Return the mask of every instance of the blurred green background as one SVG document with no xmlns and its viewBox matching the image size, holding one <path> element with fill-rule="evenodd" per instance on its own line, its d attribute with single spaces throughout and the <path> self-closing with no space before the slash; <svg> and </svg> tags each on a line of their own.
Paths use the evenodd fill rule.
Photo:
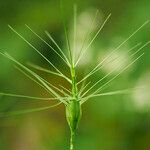
<svg viewBox="0 0 150 150">
<path fill-rule="evenodd" d="M 78 131 L 76 146 L 77 150 L 150 150 L 150 58 L 150 47 L 148 46 L 141 51 L 146 53 L 141 59 L 110 84 L 105 91 L 110 91 L 128 88 L 135 88 L 140 86 L 144 87 L 135 91 L 129 95 L 119 95 L 95 98 L 88 101 L 83 107 L 83 116 Z M 16 0 L 0 0 L 0 46 L 1 52 L 6 51 L 17 59 L 25 64 L 28 62 L 32 62 L 47 68 L 52 69 L 39 55 L 7 27 L 8 24 L 12 25 L 17 31 L 23 35 L 33 44 L 49 59 L 67 75 L 68 71 L 64 65 L 54 53 L 41 41 L 28 30 L 25 26 L 26 23 L 47 41 L 52 44 L 43 32 L 47 30 L 51 33 L 61 47 L 65 48 L 65 41 L 62 21 L 61 17 L 59 1 L 51 0 L 34 0 L 30 1 Z M 107 0 L 103 1 L 99 0 L 88 0 L 79 1 L 63 0 L 64 10 L 64 15 L 66 19 L 68 29 L 70 36 L 72 32 L 73 10 L 73 5 L 75 2 L 78 6 L 77 47 L 80 47 L 84 35 L 89 27 L 90 19 L 94 17 L 94 13 L 98 8 L 100 12 L 93 30 L 95 33 L 98 27 L 111 11 L 112 16 L 92 46 L 91 46 L 78 67 L 78 79 L 83 76 L 83 70 L 88 71 L 115 47 L 128 37 L 131 33 L 146 21 L 150 19 L 150 0 Z M 63 106 L 60 106 L 46 111 L 17 116 L 0 118 L 0 150 L 67 150 L 69 147 L 69 130 L 65 118 L 65 111 Z M 14 64 L 7 59 L 0 56 L 0 91 L 4 92 L 46 97 L 48 94 L 38 86 L 14 68 Z M 140 42 L 144 43 L 150 40 L 150 23 L 123 46 L 119 50 L 115 55 L 120 57 L 120 61 L 115 64 L 107 64 L 104 68 L 91 78 L 92 83 L 106 74 L 112 69 L 113 65 L 120 65 L 118 70 L 106 79 L 105 82 L 110 79 L 122 69 L 126 63 L 131 61 L 128 53 L 124 53 L 137 43 Z M 50 103 L 39 101 L 32 101 L 24 99 L 0 96 L 0 112 L 19 110 L 46 106 Z M 61 84 L 66 87 L 69 88 L 65 81 L 49 74 L 38 72 L 49 81 L 56 85 Z M 122 58 L 126 58 L 128 62 L 122 63 Z"/>
</svg>

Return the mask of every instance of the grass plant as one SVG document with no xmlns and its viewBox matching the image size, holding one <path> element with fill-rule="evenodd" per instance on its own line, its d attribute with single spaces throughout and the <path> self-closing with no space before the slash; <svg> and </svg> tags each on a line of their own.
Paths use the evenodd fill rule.
<svg viewBox="0 0 150 150">
<path fill-rule="evenodd" d="M 104 66 L 106 61 L 110 58 L 112 54 L 116 52 L 136 34 L 140 30 L 150 21 L 147 21 L 132 33 L 113 50 L 112 49 L 111 53 L 100 62 L 81 79 L 78 82 L 77 79 L 76 69 L 78 66 L 80 61 L 83 57 L 85 53 L 89 53 L 88 52 L 89 47 L 93 44 L 95 40 L 101 32 L 107 22 L 110 18 L 111 14 L 108 15 L 104 21 L 100 26 L 94 35 L 89 41 L 88 45 L 84 45 L 88 38 L 91 32 L 93 22 L 95 22 L 98 11 L 96 11 L 95 16 L 91 23 L 91 27 L 86 35 L 84 40 L 83 45 L 77 57 L 75 57 L 76 45 L 77 45 L 76 40 L 77 31 L 76 27 L 77 21 L 77 8 L 75 4 L 74 9 L 74 37 L 73 47 L 71 50 L 70 42 L 65 22 L 64 20 L 64 30 L 66 39 L 67 47 L 67 55 L 64 51 L 53 38 L 47 30 L 45 33 L 57 49 L 54 48 L 46 41 L 32 29 L 27 25 L 25 25 L 33 34 L 43 42 L 59 57 L 61 61 L 65 63 L 68 68 L 69 68 L 70 72 L 66 75 L 61 71 L 43 54 L 33 45 L 25 38 L 12 27 L 13 26 L 8 25 L 9 28 L 16 34 L 25 42 L 35 51 L 51 66 L 56 70 L 52 71 L 46 68 L 41 67 L 37 65 L 29 63 L 30 67 L 42 72 L 46 72 L 46 73 L 55 75 L 67 81 L 70 85 L 70 89 L 66 88 L 62 85 L 57 87 L 47 81 L 35 72 L 28 67 L 21 63 L 5 51 L 4 53 L 0 52 L 1 55 L 7 58 L 14 63 L 16 68 L 46 91 L 51 97 L 38 97 L 8 93 L 1 92 L 0 95 L 11 97 L 16 97 L 23 98 L 31 100 L 35 100 L 52 101 L 56 101 L 55 105 L 51 105 L 46 107 L 10 112 L 6 114 L 2 113 L 0 115 L 2 117 L 10 116 L 22 114 L 33 112 L 41 111 L 55 107 L 62 104 L 65 106 L 66 112 L 66 117 L 70 130 L 71 135 L 70 138 L 70 150 L 74 150 L 75 141 L 76 133 L 82 114 L 82 107 L 84 103 L 91 99 L 95 97 L 108 96 L 125 94 L 129 94 L 135 90 L 132 88 L 115 91 L 102 92 L 106 87 L 121 74 L 126 71 L 129 67 L 139 60 L 143 55 L 144 53 L 141 52 L 142 49 L 150 43 L 149 41 L 142 45 L 139 42 L 135 45 L 128 51 L 125 53 L 133 53 L 129 56 L 134 60 L 131 62 L 118 73 L 109 80 L 100 86 L 100 83 L 105 79 L 112 74 L 112 73 L 117 68 L 115 68 L 110 72 L 103 77 L 98 80 L 93 84 L 91 82 L 87 82 L 87 79 L 96 73 Z M 114 60 L 112 60 L 107 63 L 110 63 Z M 135 51 L 133 50 L 138 49 Z"/>
</svg>

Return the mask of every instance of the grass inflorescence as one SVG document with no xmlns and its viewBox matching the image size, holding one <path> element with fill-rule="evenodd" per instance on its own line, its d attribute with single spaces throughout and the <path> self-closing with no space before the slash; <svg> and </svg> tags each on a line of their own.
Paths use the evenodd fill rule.
<svg viewBox="0 0 150 150">
<path fill-rule="evenodd" d="M 59 86 L 59 88 L 50 83 L 28 67 L 18 61 L 13 57 L 6 52 L 0 52 L 1 55 L 7 58 L 15 64 L 15 68 L 17 69 L 34 82 L 44 89 L 51 96 L 45 98 L 41 97 L 37 97 L 24 95 L 20 95 L 9 93 L 5 93 L 1 92 L 0 95 L 12 97 L 26 98 L 27 99 L 48 101 L 52 100 L 57 102 L 53 105 L 47 106 L 48 107 L 36 108 L 27 110 L 23 110 L 11 112 L 9 112 L 6 114 L 0 113 L 1 117 L 8 116 L 23 114 L 31 112 L 35 112 L 44 110 L 52 108 L 62 104 L 66 107 L 66 118 L 71 131 L 70 146 L 70 150 L 74 150 L 74 146 L 76 131 L 78 126 L 82 115 L 82 108 L 81 110 L 82 105 L 90 99 L 97 97 L 103 96 L 123 94 L 127 94 L 131 93 L 134 89 L 130 88 L 116 91 L 102 92 L 109 84 L 111 82 L 117 78 L 121 74 L 125 71 L 133 64 L 142 57 L 144 53 L 141 53 L 141 50 L 150 43 L 149 41 L 141 46 L 141 43 L 138 43 L 131 48 L 127 53 L 133 53 L 129 56 L 134 60 L 129 63 L 118 73 L 109 80 L 100 86 L 97 87 L 100 83 L 114 72 L 116 68 L 112 69 L 112 71 L 108 73 L 93 84 L 91 82 L 87 82 L 87 79 L 96 73 L 104 66 L 106 61 L 108 61 L 111 56 L 116 52 L 126 43 L 141 29 L 150 21 L 147 21 L 143 24 L 131 34 L 112 51 L 87 74 L 83 78 L 78 81 L 77 80 L 76 68 L 77 68 L 80 61 L 89 48 L 93 43 L 107 22 L 110 18 L 111 14 L 108 15 L 104 21 L 100 26 L 97 31 L 86 46 L 85 45 L 87 39 L 91 32 L 92 26 L 96 19 L 98 12 L 97 10 L 91 23 L 91 27 L 86 35 L 79 53 L 76 58 L 75 55 L 76 47 L 78 43 L 76 43 L 77 31 L 76 27 L 77 21 L 77 8 L 75 4 L 74 9 L 74 26 L 73 24 L 74 33 L 73 40 L 74 38 L 73 47 L 71 47 L 66 26 L 64 20 L 64 30 L 66 39 L 67 47 L 67 55 L 64 51 L 53 38 L 47 30 L 45 33 L 51 41 L 56 47 L 57 49 L 54 48 L 46 41 L 32 29 L 27 25 L 25 25 L 33 34 L 43 42 L 59 57 L 62 62 L 64 62 L 71 72 L 67 76 L 58 68 L 43 54 L 33 45 L 25 38 L 12 27 L 13 26 L 8 25 L 9 28 L 15 33 L 24 41 L 34 50 L 51 66 L 56 70 L 54 71 L 50 70 L 31 63 L 29 64 L 31 68 L 44 72 L 55 75 L 66 80 L 70 85 L 70 89 L 66 88 L 62 85 Z M 114 60 L 112 60 L 106 63 L 110 63 Z M 137 51 L 131 52 L 136 49 Z M 118 58 L 114 59 L 117 60 Z"/>
</svg>

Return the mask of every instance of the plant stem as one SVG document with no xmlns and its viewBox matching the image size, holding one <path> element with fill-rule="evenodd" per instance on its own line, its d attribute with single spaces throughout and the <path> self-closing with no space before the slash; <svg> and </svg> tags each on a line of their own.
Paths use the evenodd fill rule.
<svg viewBox="0 0 150 150">
<path fill-rule="evenodd" d="M 70 144 L 70 150 L 74 150 L 75 137 L 75 133 L 72 131 L 71 131 Z"/>
<path fill-rule="evenodd" d="M 70 52 L 71 62 L 70 73 L 71 73 L 72 89 L 72 95 L 73 99 L 72 100 L 68 106 L 66 110 L 67 110 L 66 113 L 67 119 L 70 129 L 71 133 L 70 138 L 70 150 L 74 150 L 75 138 L 76 129 L 78 125 L 78 123 L 80 119 L 81 115 L 81 111 L 80 104 L 78 101 L 78 91 L 76 79 L 76 72 L 72 56 L 72 55 Z"/>
<path fill-rule="evenodd" d="M 75 68 L 72 64 L 70 72 L 71 72 L 72 88 L 72 95 L 76 100 L 77 96 L 77 92 L 78 92 L 77 88 L 76 75 Z"/>
</svg>

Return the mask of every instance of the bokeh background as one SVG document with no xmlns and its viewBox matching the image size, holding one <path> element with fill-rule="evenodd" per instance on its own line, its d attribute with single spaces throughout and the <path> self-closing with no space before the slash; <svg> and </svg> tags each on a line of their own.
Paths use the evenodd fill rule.
<svg viewBox="0 0 150 150">
<path fill-rule="evenodd" d="M 76 145 L 76 149 L 81 150 L 150 150 L 150 60 L 150 47 L 148 46 L 141 51 L 146 53 L 140 60 L 122 74 L 114 81 L 108 85 L 106 91 L 110 91 L 131 88 L 138 88 L 128 95 L 119 95 L 94 98 L 83 105 L 83 116 L 78 131 Z M 69 75 L 67 68 L 53 52 L 41 41 L 28 30 L 25 26 L 26 23 L 43 38 L 54 46 L 47 37 L 43 31 L 48 30 L 58 43 L 65 51 L 66 47 L 65 41 L 61 14 L 60 9 L 60 1 L 54 0 L 25 0 L 27 1 L 19 0 L 0 0 L 0 46 L 1 52 L 6 51 L 17 59 L 25 64 L 32 62 L 49 69 L 53 69 L 29 46 L 9 29 L 7 25 L 10 24 L 20 33 L 24 36 L 34 45 L 65 74 Z M 124 40 L 136 29 L 146 21 L 150 19 L 150 0 L 107 0 L 103 1 L 99 0 L 85 0 L 79 1 L 63 0 L 64 14 L 70 37 L 72 34 L 73 8 L 73 4 L 77 2 L 78 8 L 78 12 L 77 19 L 78 23 L 77 28 L 77 50 L 81 47 L 84 36 L 90 26 L 90 21 L 94 16 L 96 9 L 99 9 L 99 15 L 93 27 L 93 34 L 97 31 L 98 27 L 111 11 L 112 16 L 96 40 L 84 56 L 78 67 L 78 78 L 80 78 L 101 60 L 101 58 L 109 54 L 111 50 L 121 43 Z M 65 150 L 69 148 L 69 131 L 65 117 L 65 110 L 63 106 L 59 106 L 46 111 L 9 117 L 0 117 L 0 150 Z M 7 59 L 0 56 L 0 91 L 3 92 L 46 97 L 49 96 L 45 91 L 14 68 L 14 64 Z M 130 57 L 131 54 L 127 52 L 131 47 L 140 42 L 144 43 L 150 40 L 150 23 L 139 32 L 116 52 L 112 58 L 119 57 L 119 62 L 108 63 L 90 79 L 92 83 L 100 78 L 112 70 L 115 65 L 119 68 L 103 81 L 106 82 L 114 76 L 130 62 L 133 60 Z M 4 96 L 0 96 L 0 112 L 9 112 L 13 111 L 47 106 L 49 102 L 29 100 Z M 36 72 L 41 74 L 46 79 L 57 86 L 61 84 L 67 88 L 71 87 L 63 80 L 52 75 L 40 72 Z M 100 82 L 99 86 L 104 84 Z M 122 61 L 124 58 L 126 61 Z"/>
</svg>

